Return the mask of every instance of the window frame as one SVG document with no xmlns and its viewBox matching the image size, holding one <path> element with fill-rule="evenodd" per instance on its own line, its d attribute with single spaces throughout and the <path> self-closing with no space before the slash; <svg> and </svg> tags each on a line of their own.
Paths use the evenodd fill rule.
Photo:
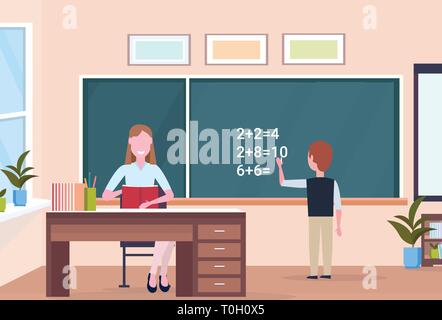
<svg viewBox="0 0 442 320">
<path fill-rule="evenodd" d="M 17 119 L 19 118 L 24 119 L 25 150 L 32 150 L 32 134 L 33 128 L 32 124 L 33 114 L 33 71 L 33 28 L 32 23 L 0 23 L 0 29 L 16 28 L 20 28 L 24 29 L 25 39 L 24 46 L 25 66 L 25 77 L 24 81 L 25 85 L 24 96 L 24 111 L 3 113 L 0 113 L 0 122 L 6 120 Z M 26 188 L 28 195 L 28 199 L 33 199 L 33 181 L 31 180 L 26 184 Z M 31 151 L 26 158 L 26 166 L 33 166 L 33 156 Z"/>
</svg>

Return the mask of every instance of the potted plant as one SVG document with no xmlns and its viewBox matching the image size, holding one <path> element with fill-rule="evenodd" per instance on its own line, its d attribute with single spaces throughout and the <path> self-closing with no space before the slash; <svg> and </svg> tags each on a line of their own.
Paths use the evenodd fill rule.
<svg viewBox="0 0 442 320">
<path fill-rule="evenodd" d="M 429 254 L 431 259 L 438 259 L 439 257 L 438 244 L 436 243 L 437 244 L 430 243 L 430 252 Z"/>
<path fill-rule="evenodd" d="M 4 197 L 6 193 L 6 189 L 2 189 L 4 190 L 0 190 L 0 212 L 4 212 L 6 209 L 6 198 Z"/>
<path fill-rule="evenodd" d="M 2 171 L 6 176 L 9 179 L 10 183 L 18 189 L 13 191 L 13 201 L 15 206 L 25 206 L 27 202 L 27 190 L 22 189 L 25 183 L 29 180 L 38 176 L 34 175 L 26 174 L 26 173 L 35 168 L 31 167 L 26 167 L 22 169 L 22 167 L 26 157 L 30 151 L 29 150 L 21 154 L 17 161 L 16 166 L 11 165 L 5 166 L 12 171 L 2 169 Z"/>
<path fill-rule="evenodd" d="M 433 228 L 425 227 L 421 226 L 422 219 L 415 221 L 415 217 L 418 209 L 421 203 L 424 199 L 424 197 L 418 197 L 409 208 L 408 216 L 397 215 L 394 217 L 400 220 L 405 224 L 403 224 L 396 221 L 387 220 L 395 229 L 403 240 L 412 246 L 403 249 L 403 263 L 406 268 L 420 268 L 421 264 L 422 250 L 420 247 L 415 247 L 415 244 L 418 239 L 427 232 L 433 230 Z"/>
</svg>

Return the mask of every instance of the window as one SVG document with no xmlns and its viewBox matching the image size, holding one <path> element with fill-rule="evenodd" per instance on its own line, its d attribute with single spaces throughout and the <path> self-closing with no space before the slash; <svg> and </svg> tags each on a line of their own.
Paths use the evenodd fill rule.
<svg viewBox="0 0 442 320">
<path fill-rule="evenodd" d="M 4 168 L 6 165 L 15 164 L 18 157 L 25 150 L 30 148 L 31 114 L 31 58 L 31 26 L 27 24 L 0 24 L 0 168 Z M 7 178 L 1 172 L 0 177 L 0 189 L 7 188 L 7 202 L 12 202 L 12 199 L 14 187 L 10 184 Z M 30 165 L 31 158 L 29 154 L 26 165 Z M 30 196 L 31 198 L 30 182 L 27 187 Z"/>
<path fill-rule="evenodd" d="M 442 172 L 440 169 L 440 164 L 442 160 L 442 152 L 439 146 L 442 129 L 440 125 L 440 121 L 442 114 L 442 95 L 440 90 L 442 83 L 442 64 L 414 64 L 414 85 L 415 89 L 414 110 L 414 133 L 415 137 L 414 144 L 414 192 L 415 198 L 424 196 L 426 201 L 442 201 L 442 189 L 441 184 Z"/>
</svg>

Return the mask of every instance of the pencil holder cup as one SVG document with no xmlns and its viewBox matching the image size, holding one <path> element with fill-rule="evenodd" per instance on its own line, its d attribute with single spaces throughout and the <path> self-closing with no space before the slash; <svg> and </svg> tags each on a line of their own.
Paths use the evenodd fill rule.
<svg viewBox="0 0 442 320">
<path fill-rule="evenodd" d="M 1 197 L 0 200 L 0 212 L 5 212 L 6 208 L 6 198 Z"/>
<path fill-rule="evenodd" d="M 87 211 L 96 211 L 96 188 L 85 188 L 84 191 L 84 210 Z"/>
</svg>

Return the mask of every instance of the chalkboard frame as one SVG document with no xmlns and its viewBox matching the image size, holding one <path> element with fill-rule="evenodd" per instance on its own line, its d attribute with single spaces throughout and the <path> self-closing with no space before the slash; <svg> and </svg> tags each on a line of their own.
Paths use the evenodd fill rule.
<svg viewBox="0 0 442 320">
<path fill-rule="evenodd" d="M 351 75 L 341 74 L 328 74 L 292 75 L 288 74 L 280 75 L 265 75 L 261 74 L 251 75 L 237 74 L 233 75 L 229 74 L 220 75 L 216 74 L 198 75 L 164 75 L 152 74 L 146 75 L 140 74 L 136 75 L 124 74 L 97 74 L 87 74 L 79 76 L 79 152 L 78 179 L 81 181 L 83 174 L 83 87 L 83 80 L 91 78 L 114 79 L 132 79 L 145 78 L 186 79 L 186 146 L 188 149 L 189 143 L 190 104 L 189 97 L 189 83 L 190 79 L 238 78 L 289 79 L 331 79 L 335 78 L 344 79 L 394 79 L 399 81 L 399 172 L 399 196 L 390 198 L 343 198 L 343 205 L 408 205 L 408 199 L 404 197 L 403 190 L 403 139 L 403 76 L 398 74 L 382 74 L 378 75 L 372 74 Z M 189 154 L 187 151 L 186 156 L 186 198 L 177 198 L 172 201 L 171 205 L 306 205 L 306 198 L 202 198 L 191 198 L 189 195 L 190 186 L 189 175 L 190 166 L 189 161 Z M 97 199 L 97 204 L 108 205 L 115 205 L 120 199 L 108 200 Z"/>
</svg>

